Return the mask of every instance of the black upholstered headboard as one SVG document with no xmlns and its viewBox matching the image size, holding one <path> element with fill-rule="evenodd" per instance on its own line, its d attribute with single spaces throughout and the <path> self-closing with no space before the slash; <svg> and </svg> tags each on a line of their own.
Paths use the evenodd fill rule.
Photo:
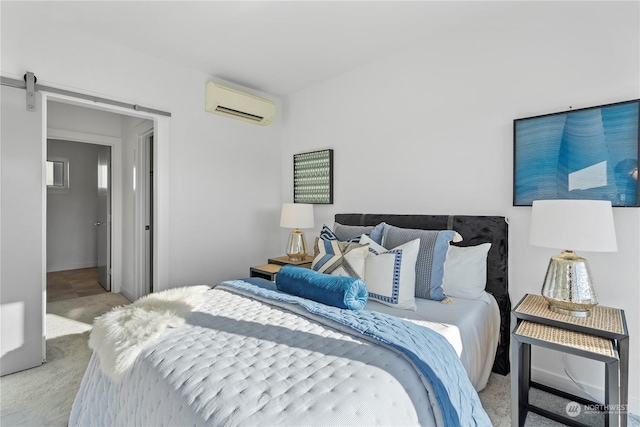
<svg viewBox="0 0 640 427">
<path fill-rule="evenodd" d="M 499 306 L 501 317 L 500 338 L 493 368 L 494 372 L 505 375 L 509 372 L 510 315 L 511 305 L 508 289 L 508 225 L 505 217 L 497 216 L 431 215 L 373 214 L 335 214 L 335 221 L 344 225 L 374 226 L 382 222 L 399 227 L 430 230 L 455 230 L 463 237 L 463 241 L 454 244 L 458 246 L 473 246 L 487 242 L 492 244 L 487 258 L 487 280 L 486 291 L 494 296 Z"/>
</svg>

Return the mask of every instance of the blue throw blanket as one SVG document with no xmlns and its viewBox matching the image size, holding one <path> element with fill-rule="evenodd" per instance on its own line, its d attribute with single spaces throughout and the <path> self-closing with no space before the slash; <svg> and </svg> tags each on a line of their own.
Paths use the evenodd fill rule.
<svg viewBox="0 0 640 427">
<path fill-rule="evenodd" d="M 398 350 L 408 357 L 432 386 L 446 426 L 488 426 L 492 425 L 454 349 L 443 336 L 432 330 L 398 318 L 380 313 L 363 310 L 359 311 L 345 310 L 274 290 L 271 282 L 249 279 L 252 283 L 242 280 L 226 281 L 219 285 L 256 295 L 260 298 L 299 305 L 312 314 L 324 317 L 350 328 L 357 332 L 382 342 Z"/>
<path fill-rule="evenodd" d="M 291 265 L 285 265 L 278 272 L 275 283 L 278 290 L 325 304 L 344 309 L 359 310 L 364 309 L 367 303 L 368 293 L 365 282 L 360 278 L 341 276 L 335 276 L 318 272 L 307 268 Z"/>
</svg>

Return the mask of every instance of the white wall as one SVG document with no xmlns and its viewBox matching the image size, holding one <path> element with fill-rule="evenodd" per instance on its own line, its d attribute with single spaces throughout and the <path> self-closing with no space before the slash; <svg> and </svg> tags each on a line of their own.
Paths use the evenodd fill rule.
<svg viewBox="0 0 640 427">
<path fill-rule="evenodd" d="M 640 40 L 639 3 L 593 3 L 576 5 L 544 2 L 521 4 L 521 13 L 506 17 L 502 26 L 485 26 L 481 20 L 476 25 L 456 28 L 392 55 L 298 93 L 287 99 L 283 128 L 282 177 L 283 201 L 291 201 L 291 157 L 294 153 L 333 147 L 335 159 L 334 205 L 315 205 L 317 232 L 323 223 L 332 223 L 335 212 L 504 215 L 510 218 L 510 291 L 513 305 L 527 293 L 539 294 L 548 259 L 555 251 L 528 246 L 529 207 L 512 207 L 512 122 L 517 118 L 638 98 L 640 94 Z M 640 414 L 640 345 L 640 293 L 640 208 L 615 208 L 619 252 L 608 254 L 584 254 L 590 261 L 602 304 L 625 309 L 631 340 L 630 396 L 632 413 Z M 572 389 L 557 352 L 534 353 L 534 377 Z M 604 372 L 602 367 L 592 369 L 588 361 L 570 356 L 569 362 L 579 381 L 594 393 L 600 393 Z"/>
<path fill-rule="evenodd" d="M 97 266 L 97 229 L 94 225 L 98 217 L 97 168 L 98 150 L 99 146 L 68 141 L 48 140 L 48 157 L 65 158 L 69 160 L 69 179 L 70 187 L 68 193 L 50 192 L 47 196 L 47 272 L 93 267 Z"/>
<path fill-rule="evenodd" d="M 1 72 L 3 76 L 21 79 L 26 70 L 33 71 L 41 84 L 96 95 L 171 112 L 169 154 L 169 248 L 170 267 L 168 266 L 170 286 L 204 283 L 211 284 L 227 279 L 248 276 L 250 266 L 265 263 L 267 257 L 282 254 L 279 223 L 280 201 L 280 119 L 276 119 L 269 127 L 262 127 L 204 112 L 205 84 L 213 77 L 95 38 L 60 27 L 50 28 L 44 22 L 25 32 L 23 23 L 10 17 L 2 10 L 2 51 Z M 257 93 L 274 99 L 278 105 L 280 100 L 267 94 Z"/>
</svg>

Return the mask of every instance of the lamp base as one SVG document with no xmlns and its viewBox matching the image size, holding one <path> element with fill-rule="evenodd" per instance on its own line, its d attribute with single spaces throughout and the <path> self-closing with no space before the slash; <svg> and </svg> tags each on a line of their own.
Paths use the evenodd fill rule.
<svg viewBox="0 0 640 427">
<path fill-rule="evenodd" d="M 549 310 L 559 314 L 571 316 L 576 317 L 587 318 L 591 316 L 591 312 L 590 309 L 585 311 L 583 310 L 575 310 L 565 309 L 557 306 L 550 302 L 548 306 Z"/>
<path fill-rule="evenodd" d="M 557 313 L 577 317 L 589 317 L 591 314 L 590 310 L 598 304 L 598 299 L 593 285 L 589 268 L 586 259 L 578 256 L 571 251 L 566 251 L 551 258 L 549 264 L 541 292 L 542 296 L 548 301 L 550 310 Z"/>
<path fill-rule="evenodd" d="M 291 233 L 288 241 L 286 253 L 290 261 L 301 261 L 305 259 L 308 253 L 305 236 L 303 232 L 299 229 L 294 229 Z"/>
</svg>

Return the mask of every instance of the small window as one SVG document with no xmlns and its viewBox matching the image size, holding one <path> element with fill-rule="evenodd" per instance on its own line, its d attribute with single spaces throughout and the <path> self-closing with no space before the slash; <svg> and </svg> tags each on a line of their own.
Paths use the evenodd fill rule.
<svg viewBox="0 0 640 427">
<path fill-rule="evenodd" d="M 46 183 L 48 190 L 54 190 L 52 192 L 68 192 L 69 188 L 69 163 L 68 159 L 60 158 L 51 158 L 46 161 Z"/>
</svg>

